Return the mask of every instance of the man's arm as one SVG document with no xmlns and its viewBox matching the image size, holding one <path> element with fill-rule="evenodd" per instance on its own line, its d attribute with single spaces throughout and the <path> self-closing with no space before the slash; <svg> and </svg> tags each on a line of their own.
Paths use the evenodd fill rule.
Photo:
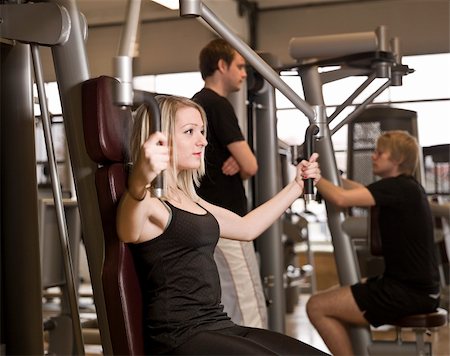
<svg viewBox="0 0 450 356">
<path fill-rule="evenodd" d="M 375 206 L 375 201 L 372 195 L 368 189 L 364 186 L 359 184 L 354 184 L 351 189 L 345 189 L 339 186 L 335 185 L 325 178 L 321 178 L 316 185 L 316 187 L 324 199 L 338 206 L 343 208 L 357 206 L 364 207 Z"/>
<path fill-rule="evenodd" d="M 358 188 L 362 188 L 365 187 L 364 185 L 360 183 L 349 179 L 343 178 L 342 177 L 343 188 L 347 190 L 352 189 Z"/>
<path fill-rule="evenodd" d="M 247 179 L 255 175 L 258 169 L 258 166 L 256 158 L 246 141 L 237 141 L 227 145 L 228 150 L 230 151 L 233 158 L 234 158 L 240 169 L 240 175 L 243 180 Z"/>
</svg>

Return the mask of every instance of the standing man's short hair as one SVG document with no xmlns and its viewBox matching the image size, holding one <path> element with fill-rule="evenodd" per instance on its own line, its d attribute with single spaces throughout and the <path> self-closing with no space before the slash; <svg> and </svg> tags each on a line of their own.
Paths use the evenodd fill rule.
<svg viewBox="0 0 450 356">
<path fill-rule="evenodd" d="M 202 80 L 212 75 L 218 68 L 218 63 L 220 59 L 224 60 L 227 65 L 231 64 L 234 58 L 236 51 L 229 43 L 221 38 L 218 38 L 208 43 L 201 51 L 199 57 L 199 66 L 202 78 Z"/>
</svg>

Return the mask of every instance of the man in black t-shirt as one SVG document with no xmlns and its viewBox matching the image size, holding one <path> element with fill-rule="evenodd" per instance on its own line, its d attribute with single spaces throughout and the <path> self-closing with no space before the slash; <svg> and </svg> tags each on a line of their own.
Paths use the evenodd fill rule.
<svg viewBox="0 0 450 356">
<path fill-rule="evenodd" d="M 243 181 L 256 174 L 258 167 L 256 158 L 244 137 L 241 130 L 233 107 L 226 97 L 232 93 L 239 91 L 246 76 L 245 60 L 235 49 L 222 39 L 215 39 L 203 48 L 200 54 L 200 71 L 205 83 L 204 88 L 192 98 L 204 108 L 207 118 L 207 135 L 208 145 L 205 151 L 206 174 L 196 192 L 205 200 L 228 209 L 241 216 L 247 213 L 247 201 Z M 216 249 L 215 258 L 219 271 L 222 289 L 222 302 L 225 310 L 234 322 L 241 325 L 267 328 L 267 313 L 259 269 L 253 244 L 224 239 L 220 239 Z"/>
<path fill-rule="evenodd" d="M 323 178 L 315 185 L 324 199 L 340 207 L 371 207 L 378 210 L 378 227 L 385 265 L 383 274 L 352 285 L 333 289 L 312 296 L 307 303 L 307 312 L 311 322 L 316 328 L 333 355 L 353 355 L 353 350 L 346 327 L 353 325 L 371 325 L 375 327 L 393 322 L 403 316 L 431 312 L 439 306 L 439 278 L 431 212 L 425 191 L 413 176 L 419 163 L 419 147 L 415 138 L 404 131 L 388 131 L 379 137 L 376 149 L 372 156 L 373 172 L 382 179 L 367 186 L 345 179 L 342 188 Z"/>
</svg>

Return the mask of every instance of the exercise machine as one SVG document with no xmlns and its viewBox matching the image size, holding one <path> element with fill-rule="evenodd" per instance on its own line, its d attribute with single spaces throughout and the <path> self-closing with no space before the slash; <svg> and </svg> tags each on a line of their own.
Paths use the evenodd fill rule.
<svg viewBox="0 0 450 356">
<path fill-rule="evenodd" d="M 290 42 L 290 54 L 299 63 L 286 69 L 297 71 L 301 78 L 306 100 L 316 108 L 317 115 L 316 120 L 320 129 L 316 146 L 321 158 L 322 175 L 340 186 L 340 178 L 337 170 L 330 136 L 346 124 L 351 124 L 365 111 L 370 103 L 388 87 L 402 85 L 402 77 L 414 71 L 402 64 L 399 48 L 399 40 L 395 38 L 388 41 L 387 30 L 383 25 L 372 32 L 349 34 L 340 34 L 294 38 Z M 351 327 L 350 334 L 355 354 L 370 355 L 385 353 L 398 354 L 415 352 L 419 353 L 426 352 L 421 336 L 425 327 L 432 328 L 445 325 L 447 320 L 447 313 L 443 309 L 428 315 L 412 316 L 399 322 L 397 326 L 421 327 L 414 345 L 401 342 L 393 343 L 380 343 L 371 341 L 369 328 Z M 350 285 L 359 281 L 361 276 L 352 240 L 348 233 L 352 224 L 346 223 L 346 218 L 343 213 L 331 204 L 326 204 L 329 227 L 332 237 L 340 285 Z M 368 78 L 330 115 L 326 114 L 322 89 L 322 85 L 349 76 L 363 76 Z M 329 124 L 342 113 L 345 108 L 354 102 L 357 96 L 364 92 L 375 79 L 380 79 L 384 82 L 348 115 L 330 130 Z M 371 135 L 372 131 L 365 128 L 358 131 L 362 136 Z M 320 72 L 318 68 L 333 67 L 337 69 Z M 392 129 L 393 122 L 385 123 L 385 129 Z M 410 133 L 415 127 L 410 125 Z"/>
</svg>

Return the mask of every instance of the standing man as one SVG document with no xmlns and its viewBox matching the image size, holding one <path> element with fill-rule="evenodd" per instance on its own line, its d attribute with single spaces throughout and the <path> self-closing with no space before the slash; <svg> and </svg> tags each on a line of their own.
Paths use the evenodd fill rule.
<svg viewBox="0 0 450 356">
<path fill-rule="evenodd" d="M 203 89 L 192 98 L 204 108 L 207 118 L 207 135 L 208 145 L 205 152 L 206 172 L 197 191 L 202 198 L 210 202 L 228 209 L 241 216 L 247 214 L 247 201 L 243 181 L 256 174 L 258 167 L 256 158 L 245 139 L 240 128 L 233 107 L 226 97 L 230 94 L 239 91 L 246 76 L 245 60 L 232 46 L 222 39 L 215 39 L 202 49 L 199 58 L 200 71 L 205 84 Z M 267 310 L 257 261 L 253 243 L 220 239 L 215 252 L 215 259 L 218 266 L 222 290 L 222 302 L 224 309 L 235 323 L 246 326 L 267 328 Z"/>
</svg>

